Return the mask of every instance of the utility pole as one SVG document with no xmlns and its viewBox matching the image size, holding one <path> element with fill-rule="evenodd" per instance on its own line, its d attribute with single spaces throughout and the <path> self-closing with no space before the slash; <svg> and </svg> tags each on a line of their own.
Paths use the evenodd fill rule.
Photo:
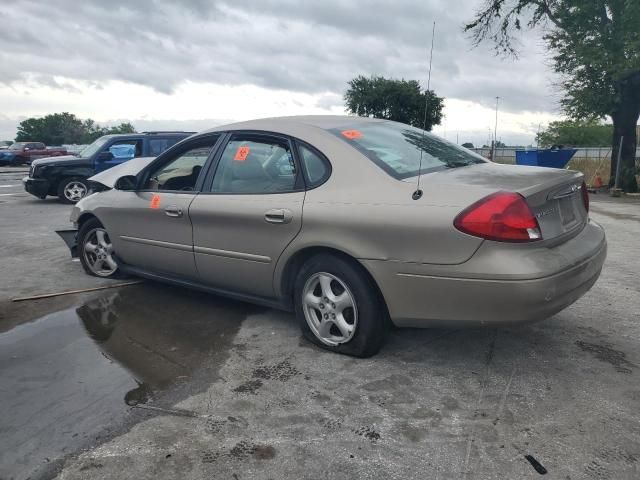
<svg viewBox="0 0 640 480">
<path fill-rule="evenodd" d="M 494 135 L 493 148 L 492 161 L 496 162 L 495 161 L 496 157 L 497 139 L 498 114 L 498 109 L 500 96 L 496 96 L 496 101 L 495 120 Z"/>
</svg>

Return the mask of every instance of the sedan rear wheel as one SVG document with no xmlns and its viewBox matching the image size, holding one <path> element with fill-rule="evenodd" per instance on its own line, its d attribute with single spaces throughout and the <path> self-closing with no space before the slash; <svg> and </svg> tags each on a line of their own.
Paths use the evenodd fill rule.
<svg viewBox="0 0 640 480">
<path fill-rule="evenodd" d="M 107 232 L 104 228 L 96 219 L 92 219 L 83 225 L 78 234 L 79 243 L 78 243 L 81 262 L 85 271 L 91 275 L 101 277 L 116 277 L 118 273 L 118 266 L 113 253 L 113 246 Z"/>
<path fill-rule="evenodd" d="M 385 303 L 377 288 L 363 267 L 348 259 L 328 254 L 320 254 L 309 259 L 299 271 L 294 288 L 294 300 L 296 312 L 301 329 L 306 338 L 318 346 L 339 353 L 360 357 L 368 357 L 377 353 L 385 341 L 388 322 L 388 316 Z"/>
<path fill-rule="evenodd" d="M 307 281 L 303 290 L 303 310 L 308 326 L 317 338 L 324 344 L 333 346 L 348 342 L 352 339 L 357 327 L 357 308 L 355 300 L 345 283 L 335 276 L 326 272 L 319 272 L 312 275 Z"/>
</svg>

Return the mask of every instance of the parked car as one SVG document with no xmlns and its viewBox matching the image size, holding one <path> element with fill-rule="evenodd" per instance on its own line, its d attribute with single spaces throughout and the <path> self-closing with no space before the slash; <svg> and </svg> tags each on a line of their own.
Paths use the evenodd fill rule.
<svg viewBox="0 0 640 480">
<path fill-rule="evenodd" d="M 58 196 L 61 201 L 67 203 L 75 203 L 85 196 L 89 190 L 88 178 L 100 172 L 136 157 L 147 156 L 157 156 L 171 146 L 193 134 L 193 132 L 143 132 L 145 133 L 106 135 L 101 137 L 83 149 L 78 156 L 67 156 L 37 160 L 32 163 L 28 177 L 23 178 L 25 190 L 35 196 L 42 199 L 49 195 Z"/>
<path fill-rule="evenodd" d="M 105 189 L 78 202 L 70 214 L 77 231 L 62 232 L 88 274 L 103 277 L 130 274 L 295 311 L 304 335 L 318 346 L 349 355 L 370 356 L 380 349 L 390 322 L 400 327 L 488 325 L 539 320 L 561 311 L 588 291 L 598 278 L 607 253 L 604 229 L 588 218 L 588 197 L 581 172 L 496 164 L 427 132 L 391 121 L 352 117 L 332 116 L 265 119 L 218 127 L 187 139 L 153 160 L 139 161 L 139 173 L 104 172 L 92 178 Z"/>
<path fill-rule="evenodd" d="M 43 142 L 16 142 L 0 152 L 0 164 L 9 165 L 31 164 L 34 160 L 42 158 L 67 155 L 67 150 L 63 147 L 47 147 Z"/>
</svg>

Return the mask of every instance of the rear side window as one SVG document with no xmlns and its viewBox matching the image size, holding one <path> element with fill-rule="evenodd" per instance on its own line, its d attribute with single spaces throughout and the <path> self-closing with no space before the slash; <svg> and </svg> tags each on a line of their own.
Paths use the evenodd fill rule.
<svg viewBox="0 0 640 480">
<path fill-rule="evenodd" d="M 329 129 L 330 132 L 351 145 L 370 159 L 389 174 L 398 179 L 408 178 L 418 175 L 419 171 L 426 173 L 451 168 L 461 167 L 487 162 L 483 158 L 468 150 L 446 141 L 432 134 L 411 126 L 394 122 L 355 122 L 339 128 Z M 422 167 L 420 171 L 420 160 Z"/>
<path fill-rule="evenodd" d="M 180 139 L 176 137 L 172 137 L 170 138 L 153 138 L 149 139 L 149 156 L 157 156 L 179 141 Z"/>
<path fill-rule="evenodd" d="M 214 176 L 212 192 L 219 193 L 252 194 L 265 194 L 290 192 L 297 189 L 297 172 L 293 157 L 288 142 L 279 138 L 259 137 L 248 135 L 235 135 L 227 144 L 221 156 Z"/>
<path fill-rule="evenodd" d="M 322 157 L 320 153 L 302 144 L 298 144 L 298 150 L 308 187 L 313 188 L 323 183 L 329 176 L 331 171 L 328 161 Z"/>
</svg>

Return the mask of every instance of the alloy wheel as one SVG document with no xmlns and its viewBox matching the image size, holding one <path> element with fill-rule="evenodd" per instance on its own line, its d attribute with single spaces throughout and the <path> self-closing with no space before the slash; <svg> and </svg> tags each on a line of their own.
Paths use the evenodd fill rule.
<svg viewBox="0 0 640 480">
<path fill-rule="evenodd" d="M 316 337 L 324 344 L 333 346 L 345 343 L 351 340 L 356 332 L 358 316 L 357 308 L 354 296 L 344 282 L 334 275 L 324 272 L 318 272 L 309 277 L 302 291 L 302 305 L 305 318 L 309 327 Z"/>
<path fill-rule="evenodd" d="M 82 253 L 86 262 L 86 264 L 95 275 L 103 277 L 110 277 L 117 269 L 117 264 L 113 257 L 113 247 L 106 231 L 102 228 L 95 228 L 86 234 Z"/>
<path fill-rule="evenodd" d="M 80 200 L 85 196 L 87 192 L 87 188 L 82 182 L 76 181 L 71 181 L 65 186 L 63 191 L 65 198 L 71 202 L 76 202 Z"/>
</svg>

